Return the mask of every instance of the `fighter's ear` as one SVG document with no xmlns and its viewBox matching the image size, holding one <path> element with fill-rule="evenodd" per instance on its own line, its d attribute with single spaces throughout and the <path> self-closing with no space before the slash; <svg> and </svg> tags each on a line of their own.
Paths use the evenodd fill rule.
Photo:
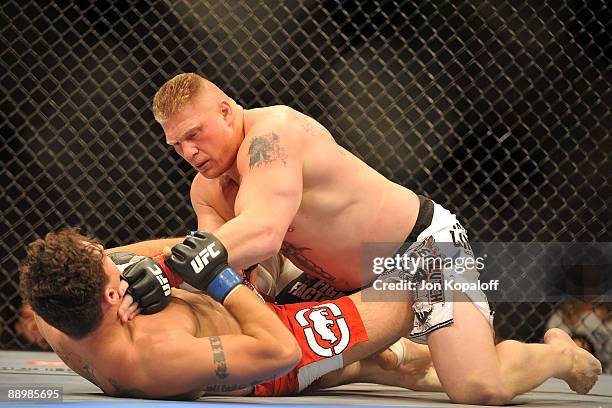
<svg viewBox="0 0 612 408">
<path fill-rule="evenodd" d="M 104 293 L 104 302 L 108 304 L 113 305 L 119 302 L 121 302 L 122 298 L 119 288 L 107 287 L 106 286 Z"/>
<path fill-rule="evenodd" d="M 232 107 L 228 100 L 222 99 L 219 103 L 219 111 L 225 120 L 227 124 L 232 125 L 233 116 Z"/>
</svg>

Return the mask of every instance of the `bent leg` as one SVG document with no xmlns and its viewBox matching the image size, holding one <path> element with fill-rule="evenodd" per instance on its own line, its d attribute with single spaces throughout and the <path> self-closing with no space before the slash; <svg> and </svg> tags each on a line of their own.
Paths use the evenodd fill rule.
<svg viewBox="0 0 612 408">
<path fill-rule="evenodd" d="M 344 353 L 344 366 L 371 356 L 385 349 L 397 341 L 400 337 L 407 336 L 411 331 L 413 324 L 413 317 L 412 304 L 408 299 L 404 302 L 384 302 L 362 301 L 362 293 L 373 289 L 369 288 L 349 296 L 355 305 L 359 313 L 368 335 L 368 341 L 355 345 Z"/>
<path fill-rule="evenodd" d="M 577 348 L 559 338 L 552 338 L 545 344 L 526 344 L 514 341 L 504 341 L 495 346 L 491 327 L 474 304 L 462 294 L 457 294 L 454 306 L 454 323 L 435 331 L 428 336 L 428 342 L 435 367 L 443 388 L 454 402 L 473 404 L 501 405 L 509 401 L 515 396 L 533 389 L 549 378 L 554 377 L 566 380 L 571 387 L 583 391 L 594 384 L 598 369 L 596 360 L 578 352 Z M 588 372 L 588 380 L 577 380 L 576 370 L 579 366 L 582 373 Z"/>
<path fill-rule="evenodd" d="M 428 371 L 417 374 L 409 374 L 391 370 L 384 370 L 380 366 L 374 359 L 370 358 L 355 362 L 341 369 L 326 374 L 310 386 L 308 390 L 322 389 L 352 383 L 370 383 L 400 387 L 417 391 L 441 391 L 443 390 L 432 366 Z"/>
</svg>

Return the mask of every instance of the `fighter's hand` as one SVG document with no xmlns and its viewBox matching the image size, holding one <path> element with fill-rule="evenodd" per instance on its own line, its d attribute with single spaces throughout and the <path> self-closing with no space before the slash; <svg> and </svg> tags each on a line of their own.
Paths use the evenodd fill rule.
<svg viewBox="0 0 612 408">
<path fill-rule="evenodd" d="M 170 302 L 170 283 L 167 276 L 162 268 L 154 259 L 127 253 L 114 253 L 109 255 L 111 259 L 122 272 L 121 279 L 127 283 L 128 287 L 125 289 L 127 293 L 122 301 L 120 316 L 123 314 L 122 320 L 130 316 L 135 316 L 134 312 L 140 308 L 140 312 L 144 314 L 150 314 L 155 313 L 163 309 Z M 133 298 L 129 300 L 128 295 Z"/>
<path fill-rule="evenodd" d="M 167 276 L 160 265 L 152 259 L 144 256 L 143 259 L 125 268 L 121 276 L 129 285 L 127 291 L 139 305 L 143 314 L 153 314 L 165 308 L 170 301 L 171 287 Z"/>
<path fill-rule="evenodd" d="M 118 315 L 122 323 L 126 323 L 128 321 L 133 319 L 137 315 L 142 311 L 138 306 L 138 303 L 134 302 L 133 298 L 128 292 L 127 294 L 128 285 L 127 281 L 121 280 L 119 287 L 119 292 L 122 297 L 122 302 L 118 310 Z"/>
<path fill-rule="evenodd" d="M 233 289 L 242 283 L 243 279 L 229 267 L 227 251 L 223 245 L 214 235 L 197 231 L 193 236 L 186 238 L 182 244 L 175 245 L 172 249 L 172 255 L 165 260 L 166 265 L 174 272 L 178 274 L 189 284 L 197 289 L 205 291 L 213 298 L 222 303 Z"/>
<path fill-rule="evenodd" d="M 119 286 L 119 293 L 122 298 L 122 301 L 117 313 L 122 323 L 126 323 L 128 320 L 132 320 L 141 310 L 138 306 L 138 303 L 134 302 L 133 298 L 127 291 L 129 285 L 126 280 L 121 279 Z M 141 258 L 134 254 L 123 252 L 116 253 L 110 254 L 109 257 L 117 266 L 122 271 L 130 264 Z"/>
</svg>

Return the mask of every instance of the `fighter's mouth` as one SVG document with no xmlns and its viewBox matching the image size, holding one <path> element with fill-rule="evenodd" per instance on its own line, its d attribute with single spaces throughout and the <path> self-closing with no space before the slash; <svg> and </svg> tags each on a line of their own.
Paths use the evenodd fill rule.
<svg viewBox="0 0 612 408">
<path fill-rule="evenodd" d="M 208 160 L 205 161 L 200 164 L 195 166 L 198 171 L 204 170 L 203 169 L 208 162 Z"/>
</svg>

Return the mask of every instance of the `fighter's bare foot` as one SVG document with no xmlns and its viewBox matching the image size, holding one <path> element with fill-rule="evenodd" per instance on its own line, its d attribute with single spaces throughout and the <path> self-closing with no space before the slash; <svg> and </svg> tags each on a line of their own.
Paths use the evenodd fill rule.
<svg viewBox="0 0 612 408">
<path fill-rule="evenodd" d="M 381 353 L 375 358 L 382 369 L 387 370 L 396 370 L 403 373 L 410 374 L 425 373 L 432 365 L 431 355 L 427 346 L 415 343 L 405 338 L 402 338 L 388 349 Z"/>
<path fill-rule="evenodd" d="M 576 345 L 569 335 L 557 328 L 552 328 L 547 331 L 544 336 L 544 343 L 562 347 L 570 353 L 572 357 L 572 366 L 565 375 L 560 378 L 567 382 L 570 388 L 574 391 L 580 394 L 586 394 L 593 387 L 602 371 L 601 363 L 595 357 L 585 350 Z"/>
</svg>

